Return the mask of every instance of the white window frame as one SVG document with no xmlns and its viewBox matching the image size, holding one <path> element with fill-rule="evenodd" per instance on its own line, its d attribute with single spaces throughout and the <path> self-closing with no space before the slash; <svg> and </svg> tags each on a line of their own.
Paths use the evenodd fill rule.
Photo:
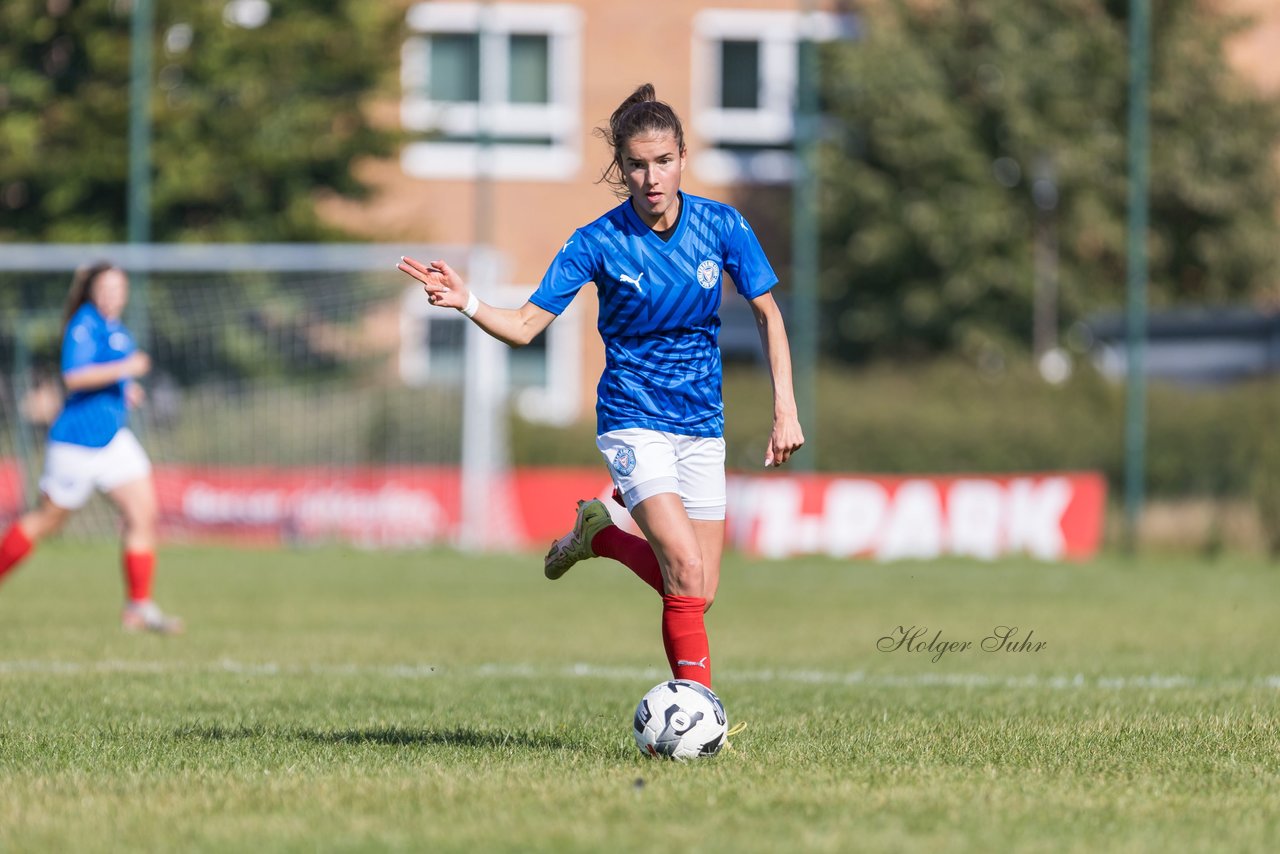
<svg viewBox="0 0 1280 854">
<path fill-rule="evenodd" d="M 795 139 L 794 121 L 799 45 L 804 35 L 816 42 L 853 38 L 856 32 L 854 16 L 822 12 L 711 9 L 700 12 L 694 16 L 692 59 L 692 102 L 694 109 L 693 127 L 705 145 L 695 153 L 692 165 L 696 176 L 710 184 L 749 183 L 775 184 L 792 182 L 795 172 L 795 154 L 783 148 Z M 724 41 L 754 41 L 760 45 L 760 86 L 757 109 L 720 108 L 719 97 L 722 88 L 719 44 Z M 732 144 L 779 146 L 774 150 L 736 153 L 720 146 Z"/>
<path fill-rule="evenodd" d="M 569 4 L 443 3 L 417 3 L 409 8 L 405 19 L 412 33 L 402 47 L 401 80 L 402 84 L 401 121 L 405 130 L 444 135 L 479 135 L 482 125 L 490 135 L 550 137 L 550 145 L 461 142 L 435 138 L 411 143 L 402 150 L 402 167 L 408 175 L 425 178 L 472 178 L 484 175 L 497 178 L 540 180 L 569 180 L 575 178 L 581 166 L 582 11 Z M 427 94 L 430 60 L 429 35 L 451 33 L 480 34 L 481 89 L 479 103 L 433 102 Z M 522 32 L 548 36 L 549 104 L 514 104 L 508 102 L 508 38 Z"/>
<path fill-rule="evenodd" d="M 546 331 L 546 382 L 539 385 L 513 385 L 510 389 L 517 412 L 528 421 L 562 426 L 573 422 L 579 414 L 581 391 L 581 322 L 575 300 Z M 423 298 L 421 288 L 414 286 L 406 289 L 402 302 L 400 329 L 399 371 L 402 382 L 411 387 L 421 387 L 431 384 L 461 384 L 464 376 L 459 372 L 450 371 L 443 375 L 439 367 L 433 368 L 430 350 L 430 331 L 434 323 L 461 323 L 468 321 L 459 311 L 444 311 L 431 305 Z M 492 301 L 499 305 L 522 305 L 535 290 L 531 286 L 499 285 L 492 292 Z"/>
</svg>

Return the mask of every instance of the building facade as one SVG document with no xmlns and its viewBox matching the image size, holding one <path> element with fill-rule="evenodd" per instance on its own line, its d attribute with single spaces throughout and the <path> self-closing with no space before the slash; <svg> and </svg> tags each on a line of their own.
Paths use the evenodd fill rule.
<svg viewBox="0 0 1280 854">
<path fill-rule="evenodd" d="M 370 240 L 493 246 L 508 261 L 501 287 L 482 295 L 498 304 L 517 305 L 533 290 L 556 251 L 575 228 L 598 217 L 619 201 L 599 178 L 612 153 L 593 132 L 637 85 L 648 82 L 684 119 L 689 157 L 682 188 L 736 205 L 749 217 L 784 282 L 787 278 L 790 208 L 799 45 L 804 37 L 820 40 L 854 37 L 856 20 L 839 2 L 794 0 L 706 0 L 635 5 L 597 0 L 505 2 L 418 2 L 405 4 L 406 35 L 401 54 L 401 94 L 394 119 L 410 138 L 398 159 L 360 163 L 356 172 L 375 189 L 369 201 L 325 201 L 321 214 Z M 590 414 L 603 354 L 594 326 L 594 292 L 588 287 L 575 303 L 571 316 L 558 321 L 530 353 L 513 353 L 513 376 L 556 385 L 525 413 L 562 422 Z M 427 313 L 424 322 L 453 322 Z"/>
</svg>

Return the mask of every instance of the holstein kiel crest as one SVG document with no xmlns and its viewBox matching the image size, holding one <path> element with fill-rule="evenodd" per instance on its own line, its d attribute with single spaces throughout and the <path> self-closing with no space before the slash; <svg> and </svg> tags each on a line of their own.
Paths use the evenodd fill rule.
<svg viewBox="0 0 1280 854">
<path fill-rule="evenodd" d="M 719 278 L 720 270 L 718 264 L 714 261 L 709 259 L 703 261 L 699 266 L 697 270 L 697 278 L 700 285 L 705 289 L 709 289 L 715 286 Z"/>
<path fill-rule="evenodd" d="M 636 456 L 634 450 L 628 446 L 622 446 L 617 452 L 612 463 L 613 468 L 620 474 L 624 476 L 630 475 L 634 471 L 636 464 Z"/>
</svg>

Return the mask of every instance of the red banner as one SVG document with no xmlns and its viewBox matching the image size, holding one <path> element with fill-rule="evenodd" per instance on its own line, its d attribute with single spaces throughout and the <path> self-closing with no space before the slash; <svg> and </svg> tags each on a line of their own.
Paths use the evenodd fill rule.
<svg viewBox="0 0 1280 854">
<path fill-rule="evenodd" d="M 1105 481 L 1096 473 L 1035 474 L 1012 476 L 884 477 L 791 475 L 779 472 L 766 475 L 731 474 L 728 485 L 728 541 L 732 548 L 773 559 L 808 554 L 895 560 L 958 556 L 987 559 L 1022 553 L 1046 560 L 1090 558 L 1099 548 L 1105 505 Z M 462 480 L 457 467 L 353 468 L 191 467 L 156 465 L 155 474 L 164 534 L 171 539 L 222 537 L 273 543 L 345 542 L 375 548 L 457 544 L 461 537 Z M 492 542 L 515 548 L 543 548 L 570 528 L 577 499 L 609 496 L 612 484 L 602 470 L 525 468 L 515 471 L 485 504 L 492 509 Z M 17 512 L 22 500 L 17 467 L 0 460 L 0 511 Z M 622 508 L 607 500 L 616 522 L 634 531 L 636 527 Z"/>
</svg>

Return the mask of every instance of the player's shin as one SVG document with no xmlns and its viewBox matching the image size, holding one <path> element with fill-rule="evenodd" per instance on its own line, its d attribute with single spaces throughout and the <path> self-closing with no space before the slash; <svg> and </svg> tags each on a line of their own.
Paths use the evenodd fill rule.
<svg viewBox="0 0 1280 854">
<path fill-rule="evenodd" d="M 29 553 L 33 546 L 33 542 L 23 531 L 16 521 L 8 530 L 0 542 L 0 578 L 2 578 L 10 571 Z"/>
<path fill-rule="evenodd" d="M 709 643 L 705 628 L 704 618 L 705 600 L 701 597 L 663 595 L 662 631 L 664 646 L 674 679 L 691 680 L 711 688 L 711 665 L 709 655 Z"/>
<path fill-rule="evenodd" d="M 615 526 L 610 525 L 601 530 L 592 540 L 591 547 L 595 555 L 610 558 L 622 563 L 638 577 L 661 595 L 664 591 L 664 584 L 659 563 L 650 544 L 646 539 L 627 532 Z"/>
</svg>

